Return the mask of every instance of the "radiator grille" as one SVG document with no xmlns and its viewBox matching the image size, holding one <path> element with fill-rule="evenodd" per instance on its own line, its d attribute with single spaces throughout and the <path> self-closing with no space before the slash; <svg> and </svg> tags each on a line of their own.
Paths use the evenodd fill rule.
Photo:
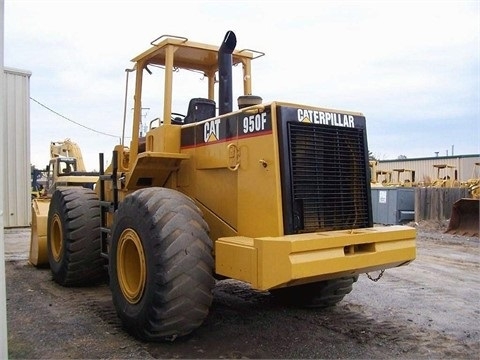
<svg viewBox="0 0 480 360">
<path fill-rule="evenodd" d="M 291 189 L 293 209 L 292 213 L 295 232 L 310 232 L 322 230 L 333 230 L 359 228 L 368 226 L 369 220 L 367 185 L 367 176 L 365 146 L 362 129 L 295 123 L 288 123 L 291 175 Z"/>
</svg>

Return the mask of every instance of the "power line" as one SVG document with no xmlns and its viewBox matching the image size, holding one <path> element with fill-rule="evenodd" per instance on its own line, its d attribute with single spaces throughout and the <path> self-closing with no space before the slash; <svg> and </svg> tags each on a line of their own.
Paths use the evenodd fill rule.
<svg viewBox="0 0 480 360">
<path fill-rule="evenodd" d="M 44 104 L 35 99 L 31 97 L 30 98 L 30 99 L 46 109 L 57 115 L 70 122 L 89 130 L 100 134 L 116 138 L 119 138 L 119 136 L 114 135 L 99 131 L 92 128 L 86 126 L 71 119 L 70 119 L 54 110 L 50 108 Z"/>
</svg>

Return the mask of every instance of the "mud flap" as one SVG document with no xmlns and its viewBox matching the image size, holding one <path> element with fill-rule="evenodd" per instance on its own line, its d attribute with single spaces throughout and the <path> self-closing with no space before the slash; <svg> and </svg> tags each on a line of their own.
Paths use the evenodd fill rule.
<svg viewBox="0 0 480 360">
<path fill-rule="evenodd" d="M 480 199 L 464 198 L 457 201 L 453 204 L 451 216 L 446 233 L 468 236 L 479 236 L 479 207 Z"/>
</svg>

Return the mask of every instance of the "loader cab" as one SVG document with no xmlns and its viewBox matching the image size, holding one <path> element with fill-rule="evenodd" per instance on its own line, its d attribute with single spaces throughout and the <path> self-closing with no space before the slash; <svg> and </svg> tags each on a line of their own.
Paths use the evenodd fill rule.
<svg viewBox="0 0 480 360">
<path fill-rule="evenodd" d="M 119 154 L 124 158 L 128 157 L 129 168 L 136 162 L 139 154 L 145 152 L 159 152 L 180 153 L 180 143 L 173 138 L 180 137 L 180 132 L 172 127 L 189 125 L 193 123 L 227 113 L 232 112 L 232 68 L 235 67 L 241 79 L 237 84 L 240 96 L 251 96 L 252 86 L 251 61 L 265 54 L 250 49 L 234 50 L 236 39 L 232 32 L 227 32 L 224 42 L 226 50 L 231 49 L 230 66 L 223 66 L 226 71 L 222 71 L 222 47 L 193 42 L 184 37 L 163 35 L 151 42 L 152 47 L 131 60 L 135 63 L 134 69 L 127 70 L 127 86 L 129 73 L 135 73 L 135 95 L 132 106 L 125 105 L 125 109 L 133 108 L 132 133 L 128 154 Z M 159 106 L 158 111 L 150 122 L 144 118 L 144 105 L 152 109 L 154 103 Z M 189 74 L 198 82 L 193 85 L 184 81 Z M 152 89 L 161 89 L 161 93 L 154 98 L 150 94 Z M 141 134 L 142 124 L 147 124 L 149 129 L 145 135 Z M 160 73 L 161 80 L 150 83 L 156 73 Z M 122 137 L 122 146 L 125 142 L 125 136 Z"/>
<path fill-rule="evenodd" d="M 47 175 L 47 179 L 46 188 L 47 192 L 51 194 L 55 189 L 55 183 L 57 183 L 59 177 L 68 176 L 77 171 L 77 163 L 75 158 L 61 157 L 57 157 L 50 160 L 49 164 L 46 169 Z"/>
<path fill-rule="evenodd" d="M 57 168 L 58 172 L 57 173 L 59 176 L 68 175 L 72 173 L 77 171 L 77 167 L 76 160 L 75 158 L 58 158 L 57 161 Z"/>
</svg>

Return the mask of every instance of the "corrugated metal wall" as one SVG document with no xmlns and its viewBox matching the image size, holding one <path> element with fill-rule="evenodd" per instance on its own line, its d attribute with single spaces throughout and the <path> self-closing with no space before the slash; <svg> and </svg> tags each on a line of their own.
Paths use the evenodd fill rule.
<svg viewBox="0 0 480 360">
<path fill-rule="evenodd" d="M 4 116 L 5 120 L 1 128 L 1 132 L 3 151 L 3 162 L 6 170 L 3 174 L 4 208 L 4 228 L 30 226 L 31 218 L 31 212 L 30 208 L 31 200 L 30 137 L 30 80 L 31 72 L 23 70 L 4 68 L 5 97 Z"/>
<path fill-rule="evenodd" d="M 475 164 L 476 163 L 480 162 L 480 154 L 474 154 L 472 155 L 466 155 L 438 157 L 412 159 L 394 160 L 390 160 L 378 161 L 377 170 L 393 171 L 395 169 L 406 169 L 415 171 L 415 180 L 417 183 L 425 181 L 429 179 L 433 180 L 437 179 L 437 170 L 433 165 L 440 165 L 444 164 L 456 167 L 452 170 L 456 172 L 458 181 L 463 182 L 473 177 L 480 177 L 480 167 L 476 167 L 476 174 L 472 174 Z M 442 169 L 439 176 L 448 175 L 448 171 Z M 397 173 L 394 172 L 392 176 L 394 182 L 396 180 Z"/>
</svg>

